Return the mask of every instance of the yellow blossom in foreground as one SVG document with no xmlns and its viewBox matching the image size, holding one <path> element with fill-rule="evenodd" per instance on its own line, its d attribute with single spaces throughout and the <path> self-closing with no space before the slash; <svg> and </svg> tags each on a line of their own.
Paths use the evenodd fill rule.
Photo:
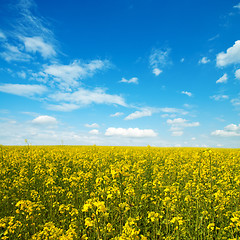
<svg viewBox="0 0 240 240">
<path fill-rule="evenodd" d="M 133 147 L 66 146 L 0 146 L 0 239 L 38 240 L 43 239 L 63 240 L 88 239 L 143 239 L 210 239 L 238 239 L 240 235 L 240 213 L 239 209 L 240 171 L 240 149 L 175 148 Z"/>
</svg>

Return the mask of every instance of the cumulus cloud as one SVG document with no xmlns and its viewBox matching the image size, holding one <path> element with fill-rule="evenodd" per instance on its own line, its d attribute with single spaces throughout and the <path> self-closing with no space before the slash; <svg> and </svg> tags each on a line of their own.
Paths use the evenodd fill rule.
<svg viewBox="0 0 240 240">
<path fill-rule="evenodd" d="M 169 108 L 167 107 L 163 108 L 145 107 L 146 108 L 141 108 L 138 110 L 128 115 L 124 120 L 131 120 L 144 117 L 151 116 L 152 116 L 152 114 L 161 112 L 166 113 L 162 115 L 162 117 L 166 117 L 173 116 L 173 113 L 175 117 L 177 114 L 181 115 L 185 115 L 189 113 L 181 109 L 173 108 Z"/>
<path fill-rule="evenodd" d="M 210 98 L 216 101 L 225 100 L 230 98 L 228 97 L 230 96 L 226 95 L 218 94 L 220 95 L 216 95 L 210 96 Z"/>
<path fill-rule="evenodd" d="M 105 68 L 109 66 L 109 61 L 107 60 L 101 61 L 103 60 L 93 60 L 87 63 L 81 62 L 80 60 L 76 60 L 71 63 L 71 64 L 67 65 L 57 64 L 46 66 L 43 72 L 53 79 L 56 82 L 65 89 L 66 88 L 79 86 L 80 82 L 78 81 L 89 76 L 91 76 L 98 70 Z"/>
<path fill-rule="evenodd" d="M 67 103 L 76 104 L 80 106 L 84 105 L 88 105 L 93 103 L 98 104 L 115 104 L 123 106 L 127 106 L 124 100 L 121 96 L 115 95 L 107 94 L 104 89 L 98 88 L 93 89 L 95 90 L 90 90 L 82 88 L 79 88 L 77 91 L 73 92 L 59 92 L 49 95 L 49 100 L 52 100 L 58 102 L 63 102 Z"/>
<path fill-rule="evenodd" d="M 138 84 L 139 82 L 138 83 L 138 78 L 136 77 L 134 77 L 128 80 L 124 78 L 122 78 L 120 82 L 127 83 L 131 83 Z"/>
<path fill-rule="evenodd" d="M 217 83 L 226 83 L 228 79 L 228 77 L 226 73 L 215 82 Z"/>
<path fill-rule="evenodd" d="M 188 120 L 181 118 L 177 118 L 173 119 L 169 119 L 167 120 L 167 124 L 169 124 L 171 126 L 170 131 L 171 131 L 173 136 L 181 136 L 183 133 L 183 129 L 187 127 L 196 127 L 200 125 L 200 123 L 198 122 L 189 122 Z"/>
<path fill-rule="evenodd" d="M 84 126 L 88 128 L 99 128 L 99 125 L 97 123 L 93 123 L 91 124 L 85 124 Z"/>
<path fill-rule="evenodd" d="M 216 130 L 211 133 L 211 135 L 217 136 L 228 137 L 233 137 L 240 136 L 240 124 L 236 125 L 237 124 L 231 124 L 227 125 L 223 130 Z"/>
<path fill-rule="evenodd" d="M 42 85 L 38 85 L 20 84 L 1 84 L 0 87 L 0 91 L 3 92 L 12 94 L 20 96 L 28 97 L 32 97 L 35 95 L 40 95 L 45 93 L 48 91 L 47 87 L 46 87 Z"/>
<path fill-rule="evenodd" d="M 182 91 L 181 93 L 186 95 L 190 97 L 192 96 L 192 93 L 187 91 Z"/>
<path fill-rule="evenodd" d="M 56 119 L 56 118 L 46 115 L 41 115 L 43 116 L 39 116 L 32 120 L 32 123 L 42 125 L 56 125 L 58 123 Z"/>
<path fill-rule="evenodd" d="M 199 64 L 205 64 L 211 61 L 209 60 L 211 59 L 206 58 L 208 57 L 203 57 L 203 58 L 199 60 Z"/>
<path fill-rule="evenodd" d="M 235 71 L 235 77 L 238 79 L 240 79 L 240 69 L 239 69 Z"/>
<path fill-rule="evenodd" d="M 173 142 L 169 143 L 156 137 L 122 137 L 118 135 L 108 136 L 104 135 L 106 130 L 105 130 L 102 135 L 101 130 L 98 135 L 91 134 L 85 131 L 73 130 L 72 127 L 67 125 L 67 123 L 63 124 L 51 125 L 42 125 L 34 124 L 31 122 L 19 122 L 14 119 L 4 120 L 3 122 L 0 118 L 0 138 L 2 139 L 2 143 L 12 145 L 24 145 L 25 143 L 24 139 L 28 139 L 28 142 L 34 145 L 57 145 L 61 144 L 70 145 L 91 145 L 95 144 L 100 145 L 106 145 L 111 146 L 115 145 L 122 146 L 145 146 L 149 145 L 154 146 L 171 146 L 174 144 Z"/>
<path fill-rule="evenodd" d="M 77 131 L 73 131 L 71 127 L 68 127 L 65 123 L 64 126 L 56 124 L 45 124 L 28 122 L 8 121 L 0 121 L 0 138 L 3 140 L 4 144 L 15 145 L 21 145 L 25 144 L 25 139 L 28 139 L 28 142 L 34 145 L 55 145 L 62 144 L 62 141 L 64 141 L 64 144 L 71 145 L 88 145 L 99 144 L 97 145 L 103 144 L 104 140 L 108 138 L 108 137 L 100 138 L 98 137 L 102 135 L 98 135 L 86 134 L 85 132 Z M 109 137 L 109 139 L 108 145 L 111 145 L 112 141 Z M 116 144 L 120 145 L 119 140 Z M 125 143 L 124 139 L 122 142 Z"/>
<path fill-rule="evenodd" d="M 132 128 L 127 128 L 129 129 L 123 128 L 117 128 L 111 127 L 107 129 L 105 133 L 106 136 L 115 136 L 132 137 L 140 138 L 143 137 L 156 137 L 157 135 L 157 134 L 154 130 L 150 129 L 146 129 Z"/>
<path fill-rule="evenodd" d="M 155 76 L 159 76 L 162 72 L 163 71 L 158 68 L 154 68 L 153 71 L 152 71 Z"/>
<path fill-rule="evenodd" d="M 189 123 L 188 120 L 180 118 L 175 118 L 177 119 L 168 119 L 167 122 L 168 124 L 177 126 L 182 127 L 195 127 L 200 125 L 199 122 L 195 122 Z"/>
<path fill-rule="evenodd" d="M 116 113 L 109 115 L 112 117 L 118 117 L 124 115 L 124 113 L 120 112 L 116 112 Z"/>
<path fill-rule="evenodd" d="M 152 114 L 159 111 L 159 109 L 149 108 L 143 108 L 139 111 L 136 111 L 132 113 L 126 117 L 125 118 L 124 120 L 131 120 L 144 117 L 148 116 L 152 116 Z"/>
<path fill-rule="evenodd" d="M 151 54 L 149 58 L 149 62 L 151 67 L 152 67 L 153 75 L 154 73 L 157 77 L 162 72 L 161 68 L 170 63 L 169 58 L 170 49 L 163 50 L 159 49 L 153 49 Z"/>
<path fill-rule="evenodd" d="M 98 129 L 93 129 L 88 132 L 93 135 L 98 135 L 100 133 Z"/>
<path fill-rule="evenodd" d="M 222 52 L 218 54 L 217 55 L 216 62 L 217 60 L 217 66 L 219 67 L 223 67 L 231 64 L 235 64 L 240 63 L 240 40 L 237 40 L 233 46 L 227 49 L 226 53 Z"/>
<path fill-rule="evenodd" d="M 45 42 L 43 38 L 41 37 L 36 36 L 34 37 L 22 37 L 22 41 L 24 42 L 25 48 L 27 52 L 31 52 L 34 53 L 39 52 L 42 56 L 44 58 L 48 58 L 56 55 L 56 51 L 55 51 L 53 46 L 50 44 Z"/>
</svg>

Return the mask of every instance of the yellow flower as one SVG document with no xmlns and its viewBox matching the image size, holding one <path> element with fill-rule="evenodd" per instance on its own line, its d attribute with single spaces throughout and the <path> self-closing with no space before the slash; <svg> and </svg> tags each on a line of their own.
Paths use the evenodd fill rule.
<svg viewBox="0 0 240 240">
<path fill-rule="evenodd" d="M 113 228 L 111 223 L 108 223 L 107 226 L 107 230 L 108 232 L 112 232 Z"/>
<path fill-rule="evenodd" d="M 88 217 L 88 218 L 85 219 L 85 224 L 87 227 L 91 227 L 94 226 L 94 221 L 90 220 L 92 219 Z"/>
<path fill-rule="evenodd" d="M 90 210 L 92 206 L 90 203 L 85 203 L 87 204 L 84 204 L 82 211 L 83 212 L 88 212 L 89 208 Z"/>
<path fill-rule="evenodd" d="M 212 232 L 214 230 L 215 224 L 216 223 L 210 223 L 207 227 L 208 230 L 209 228 Z"/>
</svg>

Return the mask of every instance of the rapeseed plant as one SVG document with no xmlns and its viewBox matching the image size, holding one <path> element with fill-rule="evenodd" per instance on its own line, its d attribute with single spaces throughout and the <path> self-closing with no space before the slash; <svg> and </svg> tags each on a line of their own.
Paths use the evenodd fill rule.
<svg viewBox="0 0 240 240">
<path fill-rule="evenodd" d="M 31 146 L 26 142 L 27 146 L 22 147 L 2 146 L 0 162 L 0 239 L 30 239 L 35 240 L 42 239 L 67 240 L 82 239 L 143 239 L 239 239 L 240 233 L 240 151 L 236 149 L 173 148 L 133 147 L 64 146 Z"/>
</svg>

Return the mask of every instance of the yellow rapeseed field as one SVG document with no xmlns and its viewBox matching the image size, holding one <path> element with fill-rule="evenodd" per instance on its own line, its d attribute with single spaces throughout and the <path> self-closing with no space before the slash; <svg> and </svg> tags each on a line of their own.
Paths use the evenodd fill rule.
<svg viewBox="0 0 240 240">
<path fill-rule="evenodd" d="M 130 239 L 136 240 L 155 239 L 239 239 L 240 235 L 240 151 L 235 149 L 171 148 L 137 147 L 63 146 L 2 146 L 0 150 L 0 239 L 64 240 L 83 239 L 113 239 L 117 240 Z"/>
</svg>

